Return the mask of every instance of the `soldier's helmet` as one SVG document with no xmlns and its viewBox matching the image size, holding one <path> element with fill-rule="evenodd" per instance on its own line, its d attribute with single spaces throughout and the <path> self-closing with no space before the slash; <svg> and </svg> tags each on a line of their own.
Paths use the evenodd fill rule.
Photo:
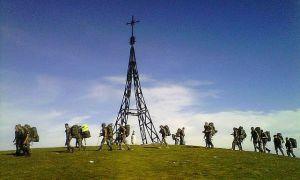
<svg viewBox="0 0 300 180">
<path fill-rule="evenodd" d="M 101 126 L 104 127 L 107 125 L 104 123 L 102 123 Z"/>
<path fill-rule="evenodd" d="M 251 127 L 251 130 L 254 130 L 254 127 Z"/>
<path fill-rule="evenodd" d="M 242 125 L 241 127 L 240 125 L 239 129 L 243 129 Z"/>
<path fill-rule="evenodd" d="M 205 122 L 205 126 L 208 126 L 208 122 Z"/>
</svg>

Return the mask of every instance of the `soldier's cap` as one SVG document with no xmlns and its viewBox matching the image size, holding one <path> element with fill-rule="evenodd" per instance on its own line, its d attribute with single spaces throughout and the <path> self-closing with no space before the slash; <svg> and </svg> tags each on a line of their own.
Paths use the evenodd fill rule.
<svg viewBox="0 0 300 180">
<path fill-rule="evenodd" d="M 65 123 L 65 125 L 68 125 L 68 123 Z"/>
</svg>

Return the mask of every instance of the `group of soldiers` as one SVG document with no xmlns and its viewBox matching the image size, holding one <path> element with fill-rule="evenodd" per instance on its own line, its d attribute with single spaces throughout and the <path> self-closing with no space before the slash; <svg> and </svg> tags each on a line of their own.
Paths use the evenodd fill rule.
<svg viewBox="0 0 300 180">
<path fill-rule="evenodd" d="M 13 141 L 16 147 L 16 151 L 15 155 L 18 156 L 30 156 L 31 154 L 30 143 L 33 142 L 38 142 L 39 140 L 39 136 L 38 136 L 36 127 L 31 127 L 30 125 L 26 124 L 23 126 L 21 124 L 17 124 L 15 127 L 15 137 Z"/>
<path fill-rule="evenodd" d="M 264 131 L 258 127 L 254 128 L 255 127 L 251 127 L 251 139 L 253 143 L 254 149 L 255 152 L 259 151 L 260 152 L 266 152 L 270 153 L 271 150 L 267 148 L 267 143 L 271 141 L 270 131 Z M 297 144 L 296 139 L 286 137 L 284 142 L 284 139 L 281 133 L 276 133 L 278 134 L 273 135 L 273 140 L 276 154 L 278 155 L 278 150 L 280 151 L 283 156 L 284 156 L 283 148 L 282 144 L 285 144 L 286 152 L 288 156 L 296 157 L 293 152 L 293 148 L 297 148 Z"/>
<path fill-rule="evenodd" d="M 126 146 L 127 150 L 132 150 L 132 149 L 127 142 L 126 138 L 130 135 L 130 126 L 118 124 L 116 137 L 114 140 L 113 124 L 108 124 L 102 123 L 99 137 L 103 137 L 98 150 L 101 151 L 105 143 L 107 144 L 108 150 L 113 151 L 113 144 L 117 144 L 118 150 L 122 150 L 122 145 Z M 27 124 L 22 126 L 18 123 L 15 127 L 15 137 L 13 141 L 16 146 L 16 155 L 18 156 L 22 155 L 27 156 L 31 155 L 30 146 L 30 142 L 39 142 L 39 137 L 37 133 L 37 129 Z M 80 149 L 84 147 L 82 143 L 87 138 L 91 137 L 87 124 L 81 126 L 77 125 L 69 126 L 66 122 L 65 126 L 66 140 L 65 145 L 70 153 L 75 149 L 69 144 L 74 137 L 76 140 L 76 148 Z M 270 153 L 271 150 L 267 147 L 267 143 L 271 141 L 270 131 L 264 131 L 259 127 L 251 127 L 251 140 L 253 144 L 255 152 L 266 152 Z M 283 144 L 285 145 L 287 155 L 289 156 L 296 157 L 293 152 L 293 148 L 297 148 L 297 144 L 296 139 L 287 137 L 284 139 L 281 133 L 278 133 L 273 136 L 273 140 L 276 154 L 278 155 L 278 150 L 284 157 Z M 161 134 L 161 145 L 168 147 L 166 139 L 167 136 L 172 136 L 172 138 L 175 142 L 175 145 L 185 145 L 185 127 L 178 128 L 175 134 L 171 134 L 168 125 L 162 126 L 161 124 L 159 133 Z M 233 134 L 232 151 L 237 147 L 241 152 L 243 149 L 242 145 L 247 136 L 246 132 L 242 126 L 236 128 L 234 126 L 232 136 Z M 218 132 L 212 122 L 205 122 L 203 131 L 206 148 L 214 148 L 212 140 L 213 136 Z M 135 133 L 133 130 L 131 137 L 131 144 L 134 144 L 135 138 Z"/>
<path fill-rule="evenodd" d="M 131 126 L 127 125 L 124 126 L 120 124 L 117 126 L 119 126 L 117 135 L 116 139 L 113 139 L 113 134 L 114 136 L 113 130 L 113 126 L 112 124 L 106 125 L 105 123 L 101 123 L 101 128 L 102 128 L 100 132 L 99 137 L 103 137 L 102 138 L 98 151 L 101 151 L 105 143 L 108 147 L 109 151 L 113 151 L 113 144 L 115 144 L 118 146 L 118 150 L 122 150 L 122 144 L 126 145 L 127 150 L 131 150 L 131 149 L 126 139 L 129 135 L 130 131 L 130 127 Z M 71 127 L 67 124 L 65 124 L 66 141 L 65 146 L 67 146 L 67 150 L 70 152 L 74 152 L 74 148 L 70 145 L 72 138 L 76 138 L 76 146 L 80 151 L 83 146 L 81 141 L 86 139 L 84 138 L 89 138 L 90 134 L 88 128 L 84 131 L 84 125 L 83 127 L 79 126 L 75 125 Z M 84 135 L 84 132 L 88 132 L 89 135 Z M 76 126 L 78 127 L 78 133 L 76 133 Z M 134 131 L 133 133 L 132 137 L 133 135 L 134 137 Z"/>
<path fill-rule="evenodd" d="M 267 147 L 267 143 L 271 141 L 270 131 L 264 131 L 259 127 L 251 127 L 251 139 L 250 139 L 253 143 L 254 147 L 254 151 L 257 152 L 257 151 L 266 153 L 266 152 L 270 153 L 272 151 Z M 278 149 L 284 157 L 283 147 L 282 144 L 285 143 L 286 151 L 288 156 L 296 157 L 293 152 L 293 148 L 297 148 L 297 143 L 295 139 L 286 137 L 285 142 L 281 134 L 282 133 L 278 133 L 273 136 L 273 140 L 275 148 L 276 153 L 278 156 Z M 238 150 L 242 151 L 243 149 L 242 145 L 247 136 L 246 132 L 242 126 L 238 127 L 239 128 L 234 127 L 232 135 L 233 135 L 232 150 L 235 150 L 238 146 Z M 215 148 L 212 141 L 212 137 L 218 132 L 215 128 L 214 124 L 211 122 L 205 122 L 204 127 L 203 134 L 204 132 L 205 146 L 207 148 Z M 180 127 L 175 134 L 172 134 L 172 138 L 175 142 L 177 146 L 179 141 L 181 145 L 185 145 L 184 139 L 185 135 L 185 129 L 184 126 L 181 130 Z M 168 146 L 166 139 L 167 136 L 170 136 L 170 131 L 168 125 L 162 126 L 161 124 L 159 133 L 161 134 L 162 138 L 161 144 Z"/>
<path fill-rule="evenodd" d="M 185 128 L 186 127 L 178 128 L 176 132 L 177 133 L 171 134 L 168 126 L 166 124 L 165 126 L 161 125 L 160 128 L 159 134 L 160 133 L 162 138 L 161 143 L 161 145 L 164 145 L 168 147 L 168 142 L 167 144 L 166 137 L 168 136 L 172 136 L 172 139 L 175 141 L 175 145 L 185 145 L 185 139 L 184 141 L 185 133 Z"/>
</svg>

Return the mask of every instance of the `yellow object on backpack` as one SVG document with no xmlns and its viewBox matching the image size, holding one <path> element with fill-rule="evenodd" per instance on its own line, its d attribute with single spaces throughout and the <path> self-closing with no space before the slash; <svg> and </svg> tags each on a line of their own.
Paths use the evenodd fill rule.
<svg viewBox="0 0 300 180">
<path fill-rule="evenodd" d="M 89 131 L 89 128 L 87 124 L 83 124 L 82 127 L 82 132 L 86 132 Z"/>
</svg>

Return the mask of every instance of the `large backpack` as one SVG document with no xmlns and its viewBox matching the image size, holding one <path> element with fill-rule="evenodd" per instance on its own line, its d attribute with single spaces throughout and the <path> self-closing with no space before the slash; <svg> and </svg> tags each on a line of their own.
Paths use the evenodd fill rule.
<svg viewBox="0 0 300 180">
<path fill-rule="evenodd" d="M 255 130 L 261 139 L 261 128 L 260 127 L 256 127 Z"/>
<path fill-rule="evenodd" d="M 209 126 L 210 126 L 212 131 L 212 135 L 215 135 L 217 133 L 217 129 L 216 131 L 214 124 L 211 122 L 210 121 Z"/>
<path fill-rule="evenodd" d="M 170 136 L 171 135 L 170 130 L 168 126 L 169 125 L 165 125 L 164 127 L 166 134 L 166 136 Z"/>
<path fill-rule="evenodd" d="M 284 143 L 284 141 L 283 137 L 281 133 L 277 133 L 277 137 L 281 140 L 281 143 Z"/>
<path fill-rule="evenodd" d="M 107 128 L 107 133 L 108 137 L 111 137 L 109 138 L 113 137 L 113 124 L 109 124 L 106 128 Z"/>
<path fill-rule="evenodd" d="M 241 131 L 240 134 L 242 140 L 244 140 L 247 136 L 247 135 L 244 129 L 238 129 Z"/>
<path fill-rule="evenodd" d="M 125 127 L 126 131 L 125 132 L 127 138 L 130 134 L 130 125 L 126 124 Z"/>
<path fill-rule="evenodd" d="M 180 137 L 181 133 L 181 131 L 182 131 L 179 127 L 176 133 L 176 137 Z"/>
<path fill-rule="evenodd" d="M 291 143 L 293 148 L 297 148 L 297 143 L 296 139 L 292 138 L 289 138 L 289 139 Z"/>
<path fill-rule="evenodd" d="M 269 131 L 266 131 L 265 133 L 267 137 L 267 140 L 270 141 L 271 141 L 271 136 Z"/>
<path fill-rule="evenodd" d="M 80 131 L 80 129 L 78 125 L 73 125 L 71 128 L 71 134 L 73 138 L 81 138 Z"/>
<path fill-rule="evenodd" d="M 32 127 L 31 129 L 30 127 L 30 133 L 31 141 L 34 142 L 39 142 L 39 135 L 38 135 L 36 127 Z"/>
</svg>

